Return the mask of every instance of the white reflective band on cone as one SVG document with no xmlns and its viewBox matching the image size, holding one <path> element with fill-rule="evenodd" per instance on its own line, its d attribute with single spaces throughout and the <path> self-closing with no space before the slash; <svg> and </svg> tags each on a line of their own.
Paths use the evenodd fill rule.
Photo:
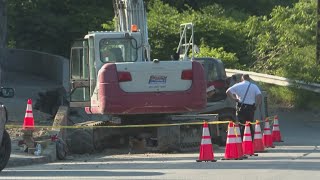
<svg viewBox="0 0 320 180">
<path fill-rule="evenodd" d="M 258 126 L 255 131 L 256 132 L 261 132 L 261 128 Z"/>
<path fill-rule="evenodd" d="M 249 134 L 251 134 L 250 129 L 251 128 L 247 127 L 246 126 L 243 138 L 243 141 L 252 141 L 251 135 Z"/>
<path fill-rule="evenodd" d="M 212 144 L 211 141 L 211 139 L 202 139 L 201 144 L 201 145 Z"/>
<path fill-rule="evenodd" d="M 237 136 L 241 135 L 240 132 L 240 131 L 239 127 L 236 127 L 236 134 Z"/>
<path fill-rule="evenodd" d="M 31 104 L 27 104 L 27 109 L 25 110 L 32 110 L 32 108 Z"/>
<path fill-rule="evenodd" d="M 238 143 L 242 143 L 241 134 L 239 128 L 239 126 L 236 131 L 237 135 L 236 133 L 237 138 L 236 136 L 236 142 Z"/>
<path fill-rule="evenodd" d="M 236 132 L 239 133 L 240 132 L 240 128 L 237 126 L 238 127 L 234 127 L 236 128 Z"/>
<path fill-rule="evenodd" d="M 237 131 L 237 134 L 236 134 L 238 137 L 241 136 L 241 133 Z"/>
<path fill-rule="evenodd" d="M 33 114 L 31 113 L 27 113 L 26 112 L 25 117 L 31 117 L 29 118 L 33 117 Z"/>
<path fill-rule="evenodd" d="M 204 129 L 203 127 L 203 136 L 210 136 L 209 130 L 206 126 Z"/>
<path fill-rule="evenodd" d="M 237 143 L 242 143 L 241 137 L 237 137 L 236 140 Z"/>
<path fill-rule="evenodd" d="M 271 131 L 269 130 L 268 130 L 263 133 L 266 135 L 271 135 Z"/>
<path fill-rule="evenodd" d="M 252 141 L 252 140 L 251 136 L 244 136 L 243 139 L 243 141 Z"/>
<path fill-rule="evenodd" d="M 250 127 L 245 127 L 244 135 L 245 134 L 250 134 Z"/>
<path fill-rule="evenodd" d="M 280 131 L 280 128 L 276 126 L 274 126 L 273 129 L 273 131 Z"/>
<path fill-rule="evenodd" d="M 233 143 L 237 143 L 236 140 L 236 138 L 227 138 L 227 142 L 225 143 L 229 144 Z"/>
<path fill-rule="evenodd" d="M 254 137 L 254 139 L 262 139 L 262 135 L 260 134 L 255 134 Z"/>
<path fill-rule="evenodd" d="M 229 135 L 235 135 L 234 132 L 234 128 L 232 126 L 230 129 L 229 127 L 228 134 Z"/>
<path fill-rule="evenodd" d="M 266 122 L 264 129 L 265 128 L 270 128 L 269 122 Z"/>
</svg>

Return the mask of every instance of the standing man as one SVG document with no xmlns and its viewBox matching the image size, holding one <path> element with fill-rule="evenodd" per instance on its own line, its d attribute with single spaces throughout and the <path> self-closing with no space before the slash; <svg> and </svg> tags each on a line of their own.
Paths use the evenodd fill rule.
<svg viewBox="0 0 320 180">
<path fill-rule="evenodd" d="M 237 102 L 237 109 L 236 107 L 238 121 L 243 124 L 247 121 L 253 122 L 254 118 L 254 113 L 257 106 L 261 111 L 261 109 L 262 95 L 260 89 L 254 84 L 250 82 L 250 78 L 248 74 L 243 74 L 241 80 L 241 82 L 234 84 L 232 87 L 228 88 L 226 92 L 228 96 L 232 99 Z M 241 136 L 242 137 L 243 137 L 244 131 L 244 126 L 240 126 Z M 252 126 L 250 126 L 252 137 L 254 133 Z"/>
</svg>

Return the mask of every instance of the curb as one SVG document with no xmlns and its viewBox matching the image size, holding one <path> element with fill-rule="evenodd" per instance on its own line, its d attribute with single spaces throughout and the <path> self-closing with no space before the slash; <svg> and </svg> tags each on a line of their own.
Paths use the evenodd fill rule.
<svg viewBox="0 0 320 180">
<path fill-rule="evenodd" d="M 25 153 L 21 151 L 19 146 L 17 145 L 17 141 L 11 139 L 11 155 L 8 163 L 6 166 L 6 168 L 36 164 L 41 164 L 53 162 L 57 160 L 57 149 L 56 142 L 48 141 L 44 140 L 42 145 L 43 149 L 41 156 L 37 156 L 32 154 Z M 68 107 L 66 106 L 60 106 L 54 120 L 53 126 L 57 125 L 60 126 L 66 125 L 67 121 Z M 56 129 L 55 130 L 51 132 L 62 137 L 62 139 L 65 139 L 66 134 L 64 129 Z"/>
<path fill-rule="evenodd" d="M 55 142 L 51 142 L 43 151 L 41 156 L 36 156 L 32 154 L 29 154 L 21 152 L 17 152 L 16 147 L 12 147 L 12 150 L 10 158 L 6 168 L 22 166 L 37 164 L 53 162 L 57 160 L 56 153 L 56 146 Z M 13 143 L 12 146 L 14 146 Z"/>
</svg>

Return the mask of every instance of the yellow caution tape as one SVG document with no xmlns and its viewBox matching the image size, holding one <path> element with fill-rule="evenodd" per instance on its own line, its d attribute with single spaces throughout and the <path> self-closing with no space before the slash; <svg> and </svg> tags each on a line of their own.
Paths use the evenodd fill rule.
<svg viewBox="0 0 320 180">
<path fill-rule="evenodd" d="M 190 125 L 202 125 L 204 121 L 203 122 L 199 122 L 181 123 L 161 124 L 150 124 L 132 125 L 114 125 L 96 126 L 77 125 L 69 126 L 45 126 L 41 125 L 29 126 L 24 126 L 27 128 L 43 128 L 62 129 L 79 129 L 98 128 L 132 128 L 151 127 L 160 127 L 171 126 Z M 232 121 L 209 121 L 208 124 L 225 124 L 230 122 Z M 6 128 L 22 128 L 22 126 L 20 125 L 14 125 L 6 124 Z M 251 122 L 249 123 L 251 124 L 255 124 L 257 123 Z M 246 124 L 237 123 L 237 124 L 244 125 Z M 270 116 L 273 117 L 275 116 Z"/>
<path fill-rule="evenodd" d="M 163 124 L 151 124 L 133 125 L 115 125 L 97 126 L 76 126 L 78 125 L 70 126 L 40 126 L 42 125 L 36 126 L 24 126 L 27 128 L 33 128 L 31 127 L 38 128 L 44 128 L 63 129 L 78 129 L 97 128 L 132 128 L 151 127 L 160 127 L 171 126 L 190 125 L 201 125 L 204 123 L 202 122 L 192 122 L 188 123 L 181 123 Z M 223 124 L 231 122 L 229 121 L 210 121 L 212 122 L 208 122 L 208 124 Z M 20 125 L 11 125 L 7 124 L 6 127 L 7 128 L 22 128 L 22 126 Z"/>
<path fill-rule="evenodd" d="M 265 120 L 261 120 L 264 122 L 267 120 L 269 120 L 269 122 L 272 121 L 274 121 L 274 117 L 277 115 L 273 115 L 275 116 L 270 116 L 265 118 Z M 257 122 L 261 122 L 258 120 L 256 120 L 256 122 L 248 122 L 252 125 L 258 124 L 257 123 Z M 243 126 L 244 126 L 246 125 L 239 122 L 235 123 Z"/>
<path fill-rule="evenodd" d="M 233 128 L 234 130 L 234 134 L 236 135 L 236 139 L 238 136 L 237 131 L 235 127 Z"/>
</svg>

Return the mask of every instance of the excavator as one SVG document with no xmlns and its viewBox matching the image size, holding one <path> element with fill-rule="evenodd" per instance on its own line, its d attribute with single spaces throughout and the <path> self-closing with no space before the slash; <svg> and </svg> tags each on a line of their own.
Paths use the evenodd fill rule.
<svg viewBox="0 0 320 180">
<path fill-rule="evenodd" d="M 92 151 L 112 147 L 116 147 L 121 144 L 130 143 L 130 139 L 142 140 L 145 148 L 160 151 L 169 151 L 174 150 L 181 151 L 192 148 L 198 148 L 201 138 L 202 129 L 201 125 L 177 126 L 170 126 L 173 124 L 190 122 L 215 121 L 235 118 L 235 105 L 225 96 L 225 91 L 229 84 L 222 61 L 214 58 L 195 58 L 194 54 L 198 50 L 193 41 L 193 23 L 180 24 L 180 41 L 176 53 L 178 57 L 174 60 L 150 59 L 150 46 L 148 42 L 148 32 L 145 7 L 143 0 L 113 0 L 113 4 L 116 22 L 115 31 L 91 31 L 83 39 L 75 41 L 71 49 L 70 64 L 70 95 L 69 102 L 70 108 L 83 108 L 88 115 L 100 116 L 101 121 L 92 121 L 88 120 L 80 125 L 92 127 L 83 138 L 80 131 L 88 131 L 88 129 L 69 129 L 67 143 L 72 152 L 77 153 L 77 149 Z M 219 137 L 220 144 L 225 143 L 226 129 L 217 126 L 211 128 L 214 137 Z M 141 125 L 140 128 L 107 128 L 110 124 L 129 125 Z M 145 124 L 165 124 L 169 126 L 148 128 L 142 127 Z M 86 140 L 86 143 L 79 143 L 78 139 Z M 105 126 L 106 128 L 95 128 L 95 126 Z M 85 144 L 83 148 L 79 148 L 79 144 Z"/>
</svg>

